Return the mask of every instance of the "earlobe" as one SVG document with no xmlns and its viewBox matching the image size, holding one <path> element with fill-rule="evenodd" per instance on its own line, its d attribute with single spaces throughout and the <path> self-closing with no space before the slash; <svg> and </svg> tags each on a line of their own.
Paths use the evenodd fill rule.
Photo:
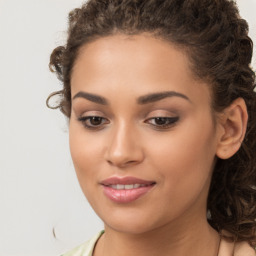
<svg viewBox="0 0 256 256">
<path fill-rule="evenodd" d="M 223 159 L 227 159 L 233 156 L 239 149 L 241 145 L 245 135 L 247 126 L 248 117 L 247 108 L 245 102 L 242 98 L 238 98 L 228 107 L 224 110 L 220 119 L 219 123 L 222 129 L 220 130 L 222 131 L 219 137 L 216 154 L 219 158 Z"/>
</svg>

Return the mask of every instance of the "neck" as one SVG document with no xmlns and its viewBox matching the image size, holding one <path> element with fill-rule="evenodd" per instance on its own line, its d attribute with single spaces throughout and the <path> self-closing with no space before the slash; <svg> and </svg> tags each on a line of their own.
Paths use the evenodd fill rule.
<svg viewBox="0 0 256 256">
<path fill-rule="evenodd" d="M 105 226 L 105 233 L 99 241 L 95 251 L 94 256 L 123 256 L 138 255 L 143 256 L 170 255 L 186 255 L 195 256 L 200 255 L 215 256 L 218 254 L 219 236 L 217 232 L 208 224 L 206 220 L 199 223 L 197 218 L 197 221 L 189 221 L 189 224 L 183 222 L 183 226 L 177 222 L 173 225 L 161 227 L 152 231 L 136 234 L 129 234 L 113 230 Z"/>
</svg>

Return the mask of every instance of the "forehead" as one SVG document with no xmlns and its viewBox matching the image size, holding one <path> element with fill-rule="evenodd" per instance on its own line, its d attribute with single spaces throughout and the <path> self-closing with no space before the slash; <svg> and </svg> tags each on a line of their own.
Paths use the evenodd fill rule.
<svg viewBox="0 0 256 256">
<path fill-rule="evenodd" d="M 209 88 L 205 83 L 196 79 L 195 78 L 190 68 L 190 62 L 184 50 L 164 40 L 158 39 L 146 34 L 129 36 L 125 35 L 116 35 L 98 39 L 83 46 L 80 50 L 74 66 L 71 81 L 71 91 L 73 95 L 80 90 L 85 90 L 94 92 L 99 94 L 106 93 L 112 90 L 119 90 L 123 89 L 135 91 L 139 94 L 144 95 L 142 94 L 158 91 L 174 90 L 184 94 L 188 93 L 210 99 Z"/>
<path fill-rule="evenodd" d="M 120 34 L 116 35 L 100 38 L 81 47 L 74 66 L 74 71 L 80 63 L 83 62 L 83 66 L 88 63 L 92 69 L 94 67 L 98 69 L 104 68 L 104 64 L 108 65 L 113 64 L 119 64 L 114 67 L 117 70 L 121 70 L 127 68 L 131 69 L 130 63 L 133 63 L 134 69 L 141 71 L 143 69 L 148 71 L 153 68 L 155 71 L 157 66 L 162 69 L 162 75 L 166 72 L 171 72 L 171 70 L 179 70 L 192 76 L 193 75 L 189 67 L 189 61 L 185 53 L 185 51 L 166 41 L 153 37 L 148 34 L 132 35 L 132 36 Z"/>
</svg>

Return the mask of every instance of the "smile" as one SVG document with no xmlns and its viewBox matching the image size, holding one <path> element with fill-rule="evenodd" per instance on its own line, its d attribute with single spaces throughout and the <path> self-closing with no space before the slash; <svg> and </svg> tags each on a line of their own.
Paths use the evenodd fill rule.
<svg viewBox="0 0 256 256">
<path fill-rule="evenodd" d="M 144 180 L 133 177 L 118 177 L 114 176 L 109 178 L 105 180 L 100 183 L 103 187 L 103 192 L 105 196 L 113 202 L 118 203 L 130 203 L 140 198 L 148 193 L 156 184 L 156 183 L 157 182 Z"/>
<path fill-rule="evenodd" d="M 148 186 L 149 185 L 141 184 L 130 184 L 126 185 L 122 184 L 118 184 L 114 185 L 109 185 L 109 187 L 110 187 L 117 190 L 127 190 L 136 189 L 142 187 Z"/>
</svg>

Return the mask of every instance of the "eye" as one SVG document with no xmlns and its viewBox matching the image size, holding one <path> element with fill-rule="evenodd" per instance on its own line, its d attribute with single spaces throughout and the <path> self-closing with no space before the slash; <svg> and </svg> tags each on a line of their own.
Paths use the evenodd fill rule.
<svg viewBox="0 0 256 256">
<path fill-rule="evenodd" d="M 179 117 L 154 117 L 149 119 L 148 120 L 147 118 L 146 123 L 148 123 L 154 126 L 155 128 L 160 129 L 166 129 L 172 127 L 179 119 Z"/>
<path fill-rule="evenodd" d="M 79 121 L 87 128 L 90 129 L 99 129 L 104 128 L 102 127 L 110 122 L 106 119 L 106 118 L 98 116 L 82 116 L 84 117 L 79 117 L 78 120 Z"/>
</svg>

